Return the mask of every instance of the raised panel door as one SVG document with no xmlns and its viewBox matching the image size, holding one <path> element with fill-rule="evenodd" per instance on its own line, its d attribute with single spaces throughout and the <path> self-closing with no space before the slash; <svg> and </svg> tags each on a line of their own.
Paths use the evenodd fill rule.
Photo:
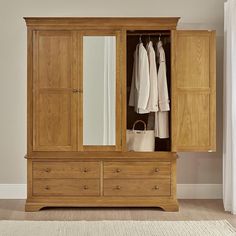
<svg viewBox="0 0 236 236">
<path fill-rule="evenodd" d="M 33 151 L 72 151 L 77 149 L 77 136 L 78 128 L 77 124 L 78 88 L 77 65 L 78 51 L 77 47 L 78 43 L 78 38 L 76 32 L 68 31 L 35 31 L 33 39 L 33 122 Z"/>
<path fill-rule="evenodd" d="M 216 143 L 215 126 L 216 119 L 215 110 L 216 91 L 215 70 L 215 32 L 203 31 L 172 31 L 172 97 L 171 101 L 172 107 L 172 151 L 214 151 Z"/>
</svg>

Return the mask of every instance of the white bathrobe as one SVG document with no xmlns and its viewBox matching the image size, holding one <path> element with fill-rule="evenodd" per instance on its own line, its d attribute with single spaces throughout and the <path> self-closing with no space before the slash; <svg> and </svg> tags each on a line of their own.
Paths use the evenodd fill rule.
<svg viewBox="0 0 236 236">
<path fill-rule="evenodd" d="M 158 97 L 158 101 L 159 111 L 155 113 L 155 136 L 161 138 L 169 138 L 169 112 L 170 108 L 169 103 L 168 87 L 167 82 L 166 65 L 165 52 L 162 46 L 162 42 L 160 40 L 157 45 L 157 49 L 159 54 L 159 68 L 157 77 Z"/>
<path fill-rule="evenodd" d="M 136 47 L 135 53 L 134 54 L 134 58 L 133 71 L 131 88 L 129 102 L 129 106 L 134 106 L 135 111 L 140 114 L 149 113 L 147 109 L 147 105 L 148 103 L 150 86 L 149 71 L 149 65 L 147 52 L 145 48 L 142 43 L 139 43 Z"/>
</svg>

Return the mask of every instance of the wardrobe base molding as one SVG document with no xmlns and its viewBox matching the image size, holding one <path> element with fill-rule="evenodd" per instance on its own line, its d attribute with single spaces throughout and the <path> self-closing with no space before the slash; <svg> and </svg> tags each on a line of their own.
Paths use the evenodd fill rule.
<svg viewBox="0 0 236 236">
<path fill-rule="evenodd" d="M 86 197 L 82 198 L 78 198 L 74 199 L 69 198 L 61 199 L 60 198 L 54 199 L 43 198 L 37 199 L 38 198 L 31 199 L 27 199 L 25 206 L 25 212 L 35 212 L 40 210 L 46 207 L 155 207 L 160 208 L 165 211 L 171 212 L 175 212 L 179 210 L 179 205 L 177 199 L 165 198 L 158 198 L 136 197 L 123 198 L 113 197 L 99 197 L 95 198 Z"/>
</svg>

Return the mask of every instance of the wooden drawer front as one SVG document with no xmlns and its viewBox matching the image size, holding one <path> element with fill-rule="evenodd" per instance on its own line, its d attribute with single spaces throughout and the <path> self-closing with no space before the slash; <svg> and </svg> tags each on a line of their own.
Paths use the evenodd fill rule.
<svg viewBox="0 0 236 236">
<path fill-rule="evenodd" d="M 171 190 L 170 180 L 159 180 L 149 179 L 143 180 L 141 179 L 123 180 L 107 179 L 105 180 L 104 181 L 104 196 L 165 196 L 170 195 L 170 188 Z"/>
<path fill-rule="evenodd" d="M 104 178 L 157 178 L 155 177 L 162 178 L 170 178 L 170 169 L 171 165 L 170 162 L 105 162 L 104 165 Z"/>
<path fill-rule="evenodd" d="M 99 178 L 100 176 L 100 163 L 98 162 L 33 162 L 33 177 L 36 178 L 67 178 Z"/>
<path fill-rule="evenodd" d="M 39 195 L 43 196 L 47 195 L 68 196 L 98 196 L 100 195 L 99 180 L 85 179 L 39 179 L 33 181 L 33 195 Z"/>
</svg>

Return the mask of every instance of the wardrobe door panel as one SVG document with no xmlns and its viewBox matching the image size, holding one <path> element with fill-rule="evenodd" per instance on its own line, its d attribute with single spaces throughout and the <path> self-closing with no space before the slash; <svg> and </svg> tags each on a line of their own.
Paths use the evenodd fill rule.
<svg viewBox="0 0 236 236">
<path fill-rule="evenodd" d="M 215 65 L 215 32 L 203 31 L 172 31 L 172 97 L 171 101 L 172 107 L 172 151 L 214 151 L 216 144 L 215 126 L 216 122 L 215 107 L 216 96 Z"/>
<path fill-rule="evenodd" d="M 34 33 L 33 44 L 33 67 L 34 71 L 33 78 L 33 151 L 72 151 L 77 149 L 77 105 L 78 95 L 74 89 L 78 89 L 77 78 L 77 38 L 76 33 L 68 31 L 37 31 Z"/>
</svg>

